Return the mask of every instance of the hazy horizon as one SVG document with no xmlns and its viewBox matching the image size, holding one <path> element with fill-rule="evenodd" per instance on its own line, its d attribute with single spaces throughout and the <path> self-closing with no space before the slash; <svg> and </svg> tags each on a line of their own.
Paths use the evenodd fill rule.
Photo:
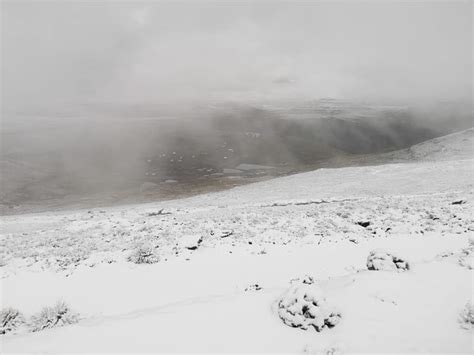
<svg viewBox="0 0 474 355">
<path fill-rule="evenodd" d="M 41 108 L 62 109 L 76 105 L 105 102 L 119 105 L 149 102 L 178 104 L 194 102 L 303 99 L 328 97 L 377 101 L 428 101 L 451 100 L 472 104 L 472 1 L 375 2 L 348 1 L 344 2 L 203 2 L 98 1 L 94 2 L 16 1 L 2 1 L 2 110 L 11 112 Z"/>
</svg>

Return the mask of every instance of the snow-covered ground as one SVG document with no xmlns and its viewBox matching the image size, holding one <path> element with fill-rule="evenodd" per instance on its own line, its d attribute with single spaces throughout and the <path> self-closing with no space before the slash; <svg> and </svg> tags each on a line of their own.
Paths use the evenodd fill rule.
<svg viewBox="0 0 474 355">
<path fill-rule="evenodd" d="M 26 324 L 0 337 L 1 352 L 288 352 L 331 353 L 406 352 L 472 353 L 473 339 L 470 321 L 460 315 L 472 297 L 473 237 L 473 129 L 421 144 L 396 154 L 402 163 L 363 167 L 318 170 L 181 200 L 98 209 L 1 217 L 2 308 L 13 307 L 22 312 L 27 323 L 31 316 L 62 299 L 79 315 L 79 323 L 35 332 Z M 319 333 L 311 326 L 306 330 L 286 325 L 298 318 L 280 307 L 296 302 L 280 301 L 294 294 L 307 299 L 323 299 L 341 318 L 333 327 L 324 326 Z M 370 251 L 384 250 L 408 263 L 409 269 L 368 270 L 367 261 Z M 305 289 L 317 288 L 316 295 L 305 298 Z M 301 321 L 312 316 L 303 310 Z M 156 263 L 134 264 L 139 259 Z M 279 317 L 290 314 L 285 324 Z M 312 279 L 314 283 L 310 288 L 305 282 Z"/>
<path fill-rule="evenodd" d="M 430 140 L 413 146 L 409 148 L 386 154 L 406 161 L 407 160 L 416 161 L 429 160 L 434 161 L 460 159 L 472 159 L 474 152 L 473 128 L 466 130 Z"/>
</svg>

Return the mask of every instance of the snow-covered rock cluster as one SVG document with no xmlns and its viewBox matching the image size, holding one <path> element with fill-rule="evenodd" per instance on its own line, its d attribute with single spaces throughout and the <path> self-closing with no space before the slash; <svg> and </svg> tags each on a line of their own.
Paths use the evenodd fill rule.
<svg viewBox="0 0 474 355">
<path fill-rule="evenodd" d="M 280 318 L 286 325 L 305 330 L 312 327 L 319 332 L 326 328 L 331 328 L 338 324 L 341 319 L 341 313 L 328 303 L 320 287 L 315 284 L 301 284 L 293 284 L 280 299 L 277 304 L 278 308 L 278 314 Z"/>
<path fill-rule="evenodd" d="M 409 270 L 410 267 L 407 261 L 399 257 L 385 251 L 381 250 L 374 250 L 376 251 L 371 251 L 367 259 L 367 268 L 370 270 L 383 270 L 388 271 L 395 270 L 404 271 Z"/>
</svg>

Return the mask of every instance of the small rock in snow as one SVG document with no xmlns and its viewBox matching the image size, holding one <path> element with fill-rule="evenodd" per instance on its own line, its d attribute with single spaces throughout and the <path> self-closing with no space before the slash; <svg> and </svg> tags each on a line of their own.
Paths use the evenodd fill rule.
<svg viewBox="0 0 474 355">
<path fill-rule="evenodd" d="M 180 238 L 178 244 L 183 248 L 185 248 L 191 250 L 196 250 L 199 246 L 203 240 L 202 236 L 198 235 L 185 235 L 181 237 Z"/>
<path fill-rule="evenodd" d="M 225 238 L 230 236 L 234 233 L 233 232 L 232 230 L 224 230 L 217 232 L 217 236 L 219 236 L 221 238 Z"/>
</svg>

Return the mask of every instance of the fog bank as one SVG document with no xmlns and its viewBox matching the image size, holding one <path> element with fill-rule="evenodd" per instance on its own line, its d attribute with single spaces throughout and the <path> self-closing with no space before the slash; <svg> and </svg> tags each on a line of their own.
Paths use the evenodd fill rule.
<svg viewBox="0 0 474 355">
<path fill-rule="evenodd" d="M 380 100 L 460 100 L 468 102 L 472 99 L 472 1 L 374 2 L 347 1 L 343 2 L 270 2 L 190 1 L 178 2 L 156 1 L 2 1 L 2 98 L 4 111 L 14 112 L 38 108 L 58 109 L 86 103 L 106 102 L 112 104 L 159 102 L 176 103 L 230 100 L 239 101 L 290 98 L 309 99 L 323 97 Z"/>
</svg>

